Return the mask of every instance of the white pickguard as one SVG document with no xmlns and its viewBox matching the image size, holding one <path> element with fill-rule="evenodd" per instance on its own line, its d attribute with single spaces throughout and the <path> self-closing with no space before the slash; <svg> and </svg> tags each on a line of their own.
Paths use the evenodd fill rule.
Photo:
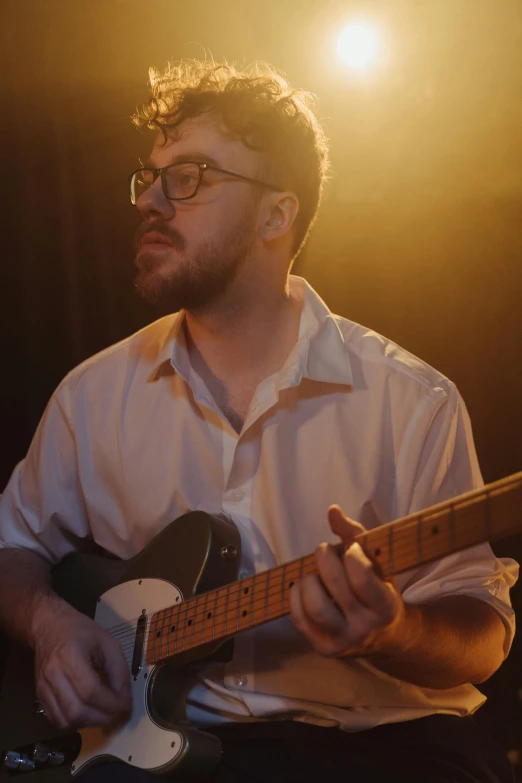
<svg viewBox="0 0 522 783">
<path fill-rule="evenodd" d="M 154 667 L 146 667 L 145 653 L 148 636 L 148 626 L 143 648 L 142 667 L 136 680 L 131 674 L 131 667 L 137 622 L 144 610 L 148 619 L 157 611 L 181 602 L 183 598 L 179 589 L 167 581 L 156 579 L 142 579 L 123 583 L 112 588 L 102 595 L 97 605 L 95 621 L 107 630 L 118 628 L 116 636 L 120 639 L 128 665 L 133 699 L 132 713 L 127 722 L 107 727 L 81 729 L 82 743 L 81 751 L 71 769 L 73 776 L 81 771 L 88 762 L 100 756 L 113 756 L 131 765 L 151 771 L 172 762 L 183 748 L 183 738 L 179 732 L 165 729 L 154 723 L 148 712 L 146 695 L 148 682 Z"/>
</svg>

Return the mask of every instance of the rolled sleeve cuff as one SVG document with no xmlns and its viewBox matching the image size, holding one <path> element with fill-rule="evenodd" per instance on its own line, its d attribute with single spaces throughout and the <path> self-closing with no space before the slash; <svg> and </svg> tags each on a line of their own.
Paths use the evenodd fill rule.
<svg viewBox="0 0 522 783">
<path fill-rule="evenodd" d="M 508 655 L 513 641 L 515 630 L 515 614 L 511 605 L 509 590 L 517 581 L 519 569 L 518 563 L 510 558 L 496 558 L 489 544 L 481 544 L 448 556 L 417 570 L 402 575 L 396 580 L 405 602 L 415 604 L 425 603 L 451 595 L 466 595 L 484 601 L 493 607 L 503 622 L 506 629 L 506 637 L 504 643 L 504 659 Z"/>
</svg>

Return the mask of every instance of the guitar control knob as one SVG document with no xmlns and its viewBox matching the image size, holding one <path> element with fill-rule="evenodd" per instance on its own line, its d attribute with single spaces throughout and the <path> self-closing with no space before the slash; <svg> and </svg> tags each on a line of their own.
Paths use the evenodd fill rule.
<svg viewBox="0 0 522 783">
<path fill-rule="evenodd" d="M 17 770 L 19 766 L 21 758 L 20 752 L 12 751 L 7 751 L 4 756 L 3 765 L 6 769 L 11 770 Z"/>
<path fill-rule="evenodd" d="M 48 746 L 43 743 L 35 743 L 33 747 L 32 755 L 32 759 L 36 762 L 41 763 L 47 763 L 50 759 L 50 750 Z"/>
<path fill-rule="evenodd" d="M 63 764 L 65 760 L 65 756 L 64 752 L 60 751 L 50 751 L 48 758 L 48 764 L 51 766 L 57 766 Z"/>
<path fill-rule="evenodd" d="M 26 755 L 21 753 L 20 763 L 18 769 L 21 772 L 29 772 L 35 769 L 35 762 Z"/>
<path fill-rule="evenodd" d="M 29 772 L 35 769 L 35 762 L 26 755 L 18 753 L 17 751 L 7 751 L 4 757 L 4 768 L 11 770 L 15 770 L 21 772 Z"/>
<path fill-rule="evenodd" d="M 237 550 L 235 546 L 231 545 L 226 545 L 221 548 L 221 556 L 225 559 L 232 560 L 236 558 L 237 554 Z"/>
</svg>

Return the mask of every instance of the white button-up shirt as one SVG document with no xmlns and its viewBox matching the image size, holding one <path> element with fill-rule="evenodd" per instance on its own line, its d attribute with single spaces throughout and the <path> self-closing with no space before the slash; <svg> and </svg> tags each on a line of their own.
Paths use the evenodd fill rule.
<svg viewBox="0 0 522 783">
<path fill-rule="evenodd" d="M 55 563 L 90 538 L 121 559 L 134 556 L 173 519 L 192 509 L 228 514 L 242 536 L 241 576 L 262 571 L 313 552 L 320 541 L 337 542 L 327 522 L 327 508 L 334 503 L 370 529 L 482 485 L 466 408 L 451 381 L 382 336 L 333 314 L 303 279 L 291 276 L 291 295 L 303 303 L 298 341 L 281 369 L 258 385 L 240 435 L 233 429 L 190 364 L 182 327 L 184 312 L 167 316 L 83 363 L 67 376 L 51 398 L 25 460 L 16 467 L 0 502 L 0 545 L 29 548 Z M 201 725 L 284 717 L 354 730 L 441 712 L 463 715 L 475 711 L 485 699 L 471 684 L 443 690 L 416 687 L 381 672 L 364 659 L 329 659 L 314 652 L 287 616 L 237 636 L 233 660 L 201 674 L 188 702 L 188 716 Z M 495 557 L 489 545 L 484 543 L 399 576 L 396 580 L 406 602 L 418 603 L 444 595 L 465 594 L 489 603 L 499 614 L 507 629 L 505 653 L 509 650 L 515 625 L 508 592 L 518 576 L 517 563 Z"/>
</svg>

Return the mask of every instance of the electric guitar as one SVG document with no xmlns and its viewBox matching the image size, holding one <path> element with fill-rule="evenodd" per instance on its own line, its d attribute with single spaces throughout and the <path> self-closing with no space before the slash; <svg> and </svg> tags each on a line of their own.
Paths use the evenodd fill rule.
<svg viewBox="0 0 522 783">
<path fill-rule="evenodd" d="M 317 572 L 313 553 L 237 582 L 241 536 L 229 519 L 196 511 L 180 516 L 151 541 L 143 551 L 127 562 L 104 556 L 72 554 L 53 569 L 54 588 L 75 607 L 90 616 L 120 641 L 128 665 L 133 698 L 131 717 L 102 728 L 82 728 L 71 764 L 52 766 L 67 756 L 60 749 L 61 734 L 33 710 L 34 686 L 32 651 L 13 644 L 7 662 L 0 695 L 0 744 L 4 759 L 0 779 L 8 779 L 8 770 L 40 769 L 39 779 L 65 782 L 98 761 L 119 760 L 159 775 L 168 775 L 176 779 L 204 779 L 217 766 L 222 753 L 218 737 L 189 725 L 185 712 L 185 697 L 194 680 L 196 667 L 212 665 L 220 660 L 230 660 L 234 634 L 289 614 L 289 589 L 302 575 Z M 494 541 L 522 530 L 522 472 L 446 502 L 356 536 L 384 579 L 484 541 Z M 44 743 L 53 737 L 54 754 Z M 341 543 L 336 546 L 341 554 L 348 545 Z M 13 611 L 24 611 L 13 602 Z"/>
</svg>

